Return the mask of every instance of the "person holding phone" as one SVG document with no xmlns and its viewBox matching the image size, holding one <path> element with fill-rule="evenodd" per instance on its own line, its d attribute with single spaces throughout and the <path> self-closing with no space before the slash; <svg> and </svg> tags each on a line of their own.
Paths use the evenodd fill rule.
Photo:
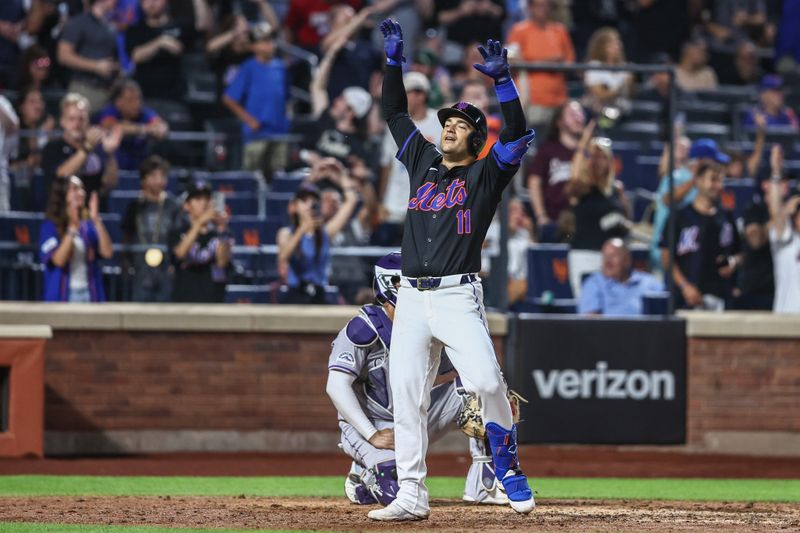
<svg viewBox="0 0 800 533">
<path fill-rule="evenodd" d="M 207 181 L 197 179 L 189 183 L 183 207 L 188 216 L 188 220 L 170 233 L 169 248 L 172 254 L 175 273 L 172 302 L 211 303 L 222 303 L 225 299 L 225 289 L 233 244 L 233 238 L 228 228 L 229 216 L 226 210 L 217 210 L 212 199 L 213 189 Z"/>
</svg>

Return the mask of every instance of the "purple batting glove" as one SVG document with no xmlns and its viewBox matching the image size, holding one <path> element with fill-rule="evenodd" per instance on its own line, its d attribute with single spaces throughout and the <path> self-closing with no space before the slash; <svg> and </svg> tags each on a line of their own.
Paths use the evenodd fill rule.
<svg viewBox="0 0 800 533">
<path fill-rule="evenodd" d="M 486 41 L 486 47 L 478 45 L 478 49 L 484 60 L 484 64 L 473 64 L 474 68 L 484 74 L 492 78 L 498 85 L 506 82 L 511 79 L 510 67 L 507 58 L 507 49 L 503 48 L 499 41 L 490 40 Z"/>
<path fill-rule="evenodd" d="M 397 66 L 406 61 L 403 55 L 403 39 L 401 26 L 396 21 L 389 19 L 384 19 L 379 26 L 384 38 L 384 48 L 387 58 L 387 64 Z"/>
</svg>

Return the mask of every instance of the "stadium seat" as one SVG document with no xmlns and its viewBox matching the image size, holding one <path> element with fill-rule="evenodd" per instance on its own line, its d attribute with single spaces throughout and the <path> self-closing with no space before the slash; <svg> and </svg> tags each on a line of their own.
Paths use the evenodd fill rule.
<svg viewBox="0 0 800 533">
<path fill-rule="evenodd" d="M 567 257 L 570 247 L 566 244 L 534 244 L 528 248 L 528 297 L 536 301 L 542 298 L 546 300 L 559 299 L 572 299 L 573 295 L 569 280 L 567 261 Z"/>
<path fill-rule="evenodd" d="M 731 128 L 725 124 L 713 123 L 688 123 L 685 127 L 685 132 L 691 139 L 704 138 L 709 138 L 713 139 L 719 143 L 723 143 L 731 138 Z"/>
<path fill-rule="evenodd" d="M 636 168 L 637 172 L 635 184 L 637 188 L 641 188 L 648 191 L 654 192 L 658 187 L 660 180 L 658 173 L 658 167 L 660 160 L 660 156 L 649 156 L 645 155 L 636 157 Z"/>
<path fill-rule="evenodd" d="M 725 185 L 721 198 L 721 203 L 724 208 L 732 211 L 734 215 L 737 219 L 743 216 L 745 210 L 752 202 L 758 187 L 754 179 L 743 179 L 735 181 L 728 180 Z"/>
<path fill-rule="evenodd" d="M 274 221 L 282 221 L 283 225 L 289 225 L 289 218 L 287 210 L 289 202 L 293 199 L 294 195 L 293 193 L 283 193 L 271 192 L 266 194 L 266 199 L 265 210 L 267 218 Z"/>
<path fill-rule="evenodd" d="M 12 212 L 8 212 L 0 215 L 0 241 L 11 242 L 26 246 L 29 245 L 36 246 L 39 238 L 39 232 L 41 224 L 44 219 L 44 215 L 40 213 Z"/>
<path fill-rule="evenodd" d="M 235 215 L 231 217 L 229 226 L 234 235 L 237 244 L 249 246 L 257 246 L 268 243 L 270 239 L 267 233 L 267 226 L 266 221 L 256 216 L 249 216 Z M 273 235 L 272 240 L 275 240 Z"/>
<path fill-rule="evenodd" d="M 751 86 L 741 86 L 719 85 L 716 90 L 702 91 L 695 91 L 694 95 L 702 101 L 706 101 L 731 104 L 737 104 L 757 101 L 757 91 L 755 87 Z"/>
<path fill-rule="evenodd" d="M 732 116 L 730 106 L 726 103 L 722 102 L 700 101 L 682 101 L 678 107 L 678 111 L 684 113 L 688 124 L 701 123 L 712 123 L 726 125 L 730 125 Z"/>
</svg>

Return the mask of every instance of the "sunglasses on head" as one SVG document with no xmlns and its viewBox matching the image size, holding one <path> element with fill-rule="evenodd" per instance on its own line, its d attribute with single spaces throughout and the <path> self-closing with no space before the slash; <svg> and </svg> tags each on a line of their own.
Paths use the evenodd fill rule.
<svg viewBox="0 0 800 533">
<path fill-rule="evenodd" d="M 35 67 L 40 68 L 49 68 L 51 64 L 51 61 L 49 57 L 42 57 L 33 61 L 32 63 Z"/>
</svg>

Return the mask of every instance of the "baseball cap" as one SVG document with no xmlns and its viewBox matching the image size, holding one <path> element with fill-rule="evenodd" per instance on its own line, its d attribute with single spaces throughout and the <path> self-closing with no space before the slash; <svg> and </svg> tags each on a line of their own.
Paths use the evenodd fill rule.
<svg viewBox="0 0 800 533">
<path fill-rule="evenodd" d="M 776 75 L 765 75 L 762 79 L 759 85 L 759 91 L 772 90 L 777 90 L 779 91 L 783 89 L 783 81 L 781 77 Z"/>
<path fill-rule="evenodd" d="M 211 185 L 208 181 L 201 179 L 193 179 L 189 181 L 186 190 L 186 200 L 199 196 L 210 196 L 214 190 Z"/>
<path fill-rule="evenodd" d="M 430 92 L 430 83 L 427 77 L 423 74 L 419 72 L 415 72 L 408 72 L 403 76 L 403 80 L 406 91 L 420 90 L 427 93 Z"/>
<path fill-rule="evenodd" d="M 721 164 L 726 164 L 730 162 L 730 157 L 719 149 L 718 144 L 713 139 L 707 138 L 702 138 L 693 142 L 689 151 L 689 159 L 710 159 Z"/>
<path fill-rule="evenodd" d="M 459 102 L 448 108 L 441 109 L 436 113 L 442 126 L 443 126 L 448 118 L 453 117 L 458 117 L 463 119 L 473 126 L 478 133 L 485 139 L 488 134 L 488 130 L 486 118 L 483 112 L 469 102 Z"/>
<path fill-rule="evenodd" d="M 370 109 L 372 104 L 372 99 L 368 92 L 360 87 L 352 86 L 347 88 L 342 92 L 342 96 L 358 118 L 360 119 L 366 116 Z"/>
</svg>

